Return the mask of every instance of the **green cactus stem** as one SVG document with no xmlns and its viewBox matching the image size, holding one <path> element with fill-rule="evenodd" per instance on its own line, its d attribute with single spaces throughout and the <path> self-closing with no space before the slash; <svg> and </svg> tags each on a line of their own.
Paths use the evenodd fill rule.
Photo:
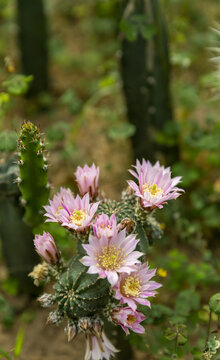
<svg viewBox="0 0 220 360">
<path fill-rule="evenodd" d="M 32 280 L 28 278 L 28 274 L 37 263 L 39 259 L 34 249 L 32 230 L 23 220 L 24 212 L 19 200 L 21 194 L 17 185 L 14 181 L 18 175 L 18 168 L 15 157 L 12 156 L 0 165 L 0 236 L 2 244 L 2 249 L 3 257 L 7 266 L 9 274 L 18 281 L 19 290 L 28 294 L 37 295 L 39 291 L 33 284 Z"/>
<path fill-rule="evenodd" d="M 172 123 L 173 119 L 170 91 L 170 67 L 167 30 L 162 1 L 160 0 L 145 0 L 133 1 L 131 5 L 129 1 L 123 0 L 121 4 L 123 14 L 122 21 L 129 24 L 129 29 L 134 23 L 138 17 L 141 19 L 146 18 L 148 22 L 144 24 L 146 32 L 142 33 L 138 27 L 137 37 L 132 41 L 127 36 L 126 32 L 121 35 L 121 46 L 122 52 L 120 66 L 121 64 L 121 74 L 127 110 L 128 120 L 136 126 L 136 131 L 132 138 L 135 158 L 147 158 L 152 161 L 156 161 L 159 156 L 166 159 L 168 163 L 172 163 L 178 160 L 179 152 L 176 144 L 166 145 L 161 145 L 157 143 L 157 132 L 163 132 Z"/>
<path fill-rule="evenodd" d="M 102 314 L 103 310 L 108 304 L 110 297 L 110 289 L 108 281 L 105 279 L 98 279 L 98 275 L 92 275 L 87 273 L 88 268 L 83 265 L 75 257 L 71 262 L 66 271 L 60 277 L 54 287 L 55 291 L 56 301 L 58 305 L 58 311 L 69 318 L 69 319 L 76 320 L 82 317 L 92 316 Z"/>
<path fill-rule="evenodd" d="M 34 227 L 41 223 L 43 219 L 41 211 L 43 206 L 47 203 L 49 192 L 47 164 L 44 154 L 44 145 L 38 128 L 30 122 L 27 122 L 23 124 L 18 141 L 19 161 L 19 175 L 18 182 L 22 197 L 22 202 L 25 207 L 25 221 L 30 225 Z"/>
</svg>

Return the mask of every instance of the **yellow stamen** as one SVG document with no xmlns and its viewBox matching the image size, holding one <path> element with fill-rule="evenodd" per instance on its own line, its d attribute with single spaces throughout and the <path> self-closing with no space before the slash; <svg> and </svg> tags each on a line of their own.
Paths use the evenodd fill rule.
<svg viewBox="0 0 220 360">
<path fill-rule="evenodd" d="M 162 188 L 158 187 L 156 184 L 151 185 L 147 183 L 143 185 L 142 189 L 144 193 L 147 192 L 149 193 L 151 197 L 155 197 L 161 194 L 162 196 L 164 192 Z"/>
<path fill-rule="evenodd" d="M 125 256 L 124 251 L 119 247 L 115 247 L 113 244 L 112 246 L 106 247 L 103 248 L 101 254 L 97 256 L 97 265 L 101 268 L 105 269 L 106 270 L 115 270 L 121 267 L 124 262 L 124 258 Z"/>
<path fill-rule="evenodd" d="M 123 281 L 122 282 L 120 288 L 122 294 L 129 297 L 130 296 L 138 296 L 140 293 L 141 286 L 141 282 L 139 278 L 140 277 L 134 276 L 129 276 Z"/>
<path fill-rule="evenodd" d="M 87 216 L 87 213 L 82 210 L 75 210 L 72 214 L 70 218 L 71 218 L 72 223 L 73 223 L 78 226 L 81 226 L 83 222 Z"/>
<path fill-rule="evenodd" d="M 109 228 L 107 229 L 111 229 L 113 228 L 109 225 L 106 227 L 103 223 L 102 225 L 101 223 L 100 228 L 104 230 L 104 229 Z"/>
<path fill-rule="evenodd" d="M 131 325 L 135 322 L 136 322 L 136 318 L 132 315 L 128 315 L 127 318 L 127 322 L 130 326 Z"/>
</svg>

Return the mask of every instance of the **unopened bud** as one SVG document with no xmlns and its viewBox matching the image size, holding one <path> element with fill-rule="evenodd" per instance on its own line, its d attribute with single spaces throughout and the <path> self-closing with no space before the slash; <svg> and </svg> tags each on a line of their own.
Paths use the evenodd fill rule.
<svg viewBox="0 0 220 360">
<path fill-rule="evenodd" d="M 100 338 L 101 337 L 103 329 L 103 322 L 99 319 L 97 319 L 93 321 L 93 330 L 96 336 L 97 334 Z"/>
<path fill-rule="evenodd" d="M 47 324 L 50 324 L 59 326 L 61 322 L 63 317 L 62 313 L 57 310 L 56 311 L 50 312 L 47 319 Z"/>
<path fill-rule="evenodd" d="M 77 336 L 78 332 L 78 328 L 75 323 L 71 322 L 68 322 L 68 323 L 64 330 L 67 335 L 68 342 L 70 342 Z"/>
<path fill-rule="evenodd" d="M 124 219 L 123 219 L 120 224 L 120 230 L 126 229 L 127 234 L 128 233 L 130 233 L 134 230 L 135 226 L 135 222 L 132 219 L 128 218 Z"/>
<path fill-rule="evenodd" d="M 91 319 L 86 317 L 85 318 L 81 318 L 78 323 L 79 326 L 81 330 L 86 332 L 87 331 L 91 329 L 92 329 L 92 324 L 93 326 Z"/>
<path fill-rule="evenodd" d="M 34 241 L 34 243 L 36 250 L 41 257 L 50 264 L 53 265 L 57 264 L 60 261 L 61 255 L 52 236 L 48 233 L 44 232 L 42 236 L 40 235 L 36 235 Z"/>
<path fill-rule="evenodd" d="M 44 294 L 37 299 L 42 307 L 46 308 L 52 306 L 55 302 L 55 298 L 52 294 L 48 294 L 46 293 Z"/>
</svg>

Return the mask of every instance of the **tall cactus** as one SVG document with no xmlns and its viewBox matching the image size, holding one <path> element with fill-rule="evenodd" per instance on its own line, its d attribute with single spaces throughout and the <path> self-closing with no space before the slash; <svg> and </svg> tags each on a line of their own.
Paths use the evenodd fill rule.
<svg viewBox="0 0 220 360">
<path fill-rule="evenodd" d="M 33 267 L 37 262 L 37 257 L 33 250 L 34 250 L 32 239 L 32 230 L 22 219 L 24 214 L 24 210 L 19 202 L 20 192 L 15 180 L 18 175 L 18 167 L 16 163 L 16 158 L 13 156 L 4 161 L 0 166 L 0 236 L 2 243 L 2 250 L 4 259 L 8 268 L 9 274 L 14 278 L 18 280 L 19 288 L 20 291 L 31 294 L 37 294 L 38 292 L 31 281 L 28 277 L 28 274 Z"/>
<path fill-rule="evenodd" d="M 18 182 L 22 197 L 22 202 L 25 206 L 25 214 L 24 218 L 27 223 L 32 226 L 36 226 L 42 222 L 42 206 L 46 204 L 49 194 L 47 163 L 44 154 L 44 145 L 38 128 L 30 122 L 27 122 L 23 124 L 18 141 L 19 159 L 19 173 Z"/>
<path fill-rule="evenodd" d="M 48 91 L 48 57 L 47 34 L 47 24 L 43 0 L 17 0 L 17 14 L 19 30 L 19 40 L 21 52 L 21 56 L 22 68 L 25 75 L 33 75 L 34 79 L 28 93 L 29 96 L 35 96 L 42 92 Z"/>
<path fill-rule="evenodd" d="M 170 72 L 168 42 L 166 24 L 161 1 L 159 0 L 137 0 L 133 1 L 125 0 L 122 2 L 123 12 L 122 20 L 127 23 L 125 31 L 121 38 L 122 55 L 121 58 L 121 72 L 129 122 L 130 120 L 136 127 L 136 132 L 132 139 L 134 149 L 135 157 L 140 158 L 147 157 L 155 161 L 159 154 L 164 156 L 168 164 L 178 160 L 178 149 L 174 146 L 161 146 L 156 143 L 156 131 L 163 131 L 167 123 L 173 120 L 170 91 Z M 126 38 L 126 29 L 131 29 L 132 25 L 136 26 L 137 36 L 132 39 Z M 141 31 L 136 22 L 141 21 L 145 22 L 140 25 L 145 26 L 145 30 Z M 147 29 L 148 24 L 150 30 Z"/>
</svg>

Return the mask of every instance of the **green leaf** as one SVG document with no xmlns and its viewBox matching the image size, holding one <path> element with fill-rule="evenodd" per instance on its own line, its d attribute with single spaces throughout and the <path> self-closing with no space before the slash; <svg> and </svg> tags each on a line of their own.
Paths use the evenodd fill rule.
<svg viewBox="0 0 220 360">
<path fill-rule="evenodd" d="M 16 338 L 14 350 L 14 355 L 15 359 L 19 357 L 18 356 L 22 353 L 21 352 L 23 346 L 24 338 L 24 329 L 22 328 L 21 327 L 18 331 Z"/>
<path fill-rule="evenodd" d="M 108 135 L 111 140 L 122 140 L 126 139 L 131 136 L 134 135 L 135 131 L 136 130 L 134 125 L 130 124 L 125 122 L 126 123 L 121 123 L 110 128 L 108 132 Z"/>
<path fill-rule="evenodd" d="M 177 332 L 171 328 L 169 328 L 165 331 L 165 335 L 164 335 L 167 340 L 171 341 L 175 339 L 177 335 Z"/>
<path fill-rule="evenodd" d="M 10 96 L 9 94 L 5 92 L 1 92 L 0 95 L 0 108 L 1 108 L 7 104 L 10 100 Z"/>
<path fill-rule="evenodd" d="M 143 37 L 143 38 L 147 40 L 150 39 L 156 34 L 157 30 L 155 25 L 153 24 L 147 23 L 145 23 L 140 25 L 140 30 L 141 34 Z"/>
<path fill-rule="evenodd" d="M 202 356 L 203 356 L 203 352 L 198 348 L 193 348 L 191 352 L 191 353 L 193 356 L 193 360 L 201 360 Z"/>
<path fill-rule="evenodd" d="M 4 325 L 9 327 L 12 326 L 12 325 L 14 321 L 14 313 L 13 309 L 10 305 L 2 295 L 0 295 L 0 319 Z"/>
<path fill-rule="evenodd" d="M 136 25 L 131 23 L 131 21 L 127 20 L 122 20 L 120 23 L 120 29 L 124 34 L 126 38 L 128 41 L 132 42 L 136 40 L 138 35 L 138 29 Z"/>
<path fill-rule="evenodd" d="M 70 88 L 64 92 L 60 98 L 60 103 L 63 105 L 68 107 L 69 111 L 71 114 L 75 114 L 79 112 L 82 106 L 82 101 L 75 91 L 74 89 Z"/>
<path fill-rule="evenodd" d="M 10 278 L 5 279 L 2 283 L 1 285 L 3 290 L 8 294 L 13 296 L 18 294 L 18 289 L 19 287 L 18 280 L 14 278 L 8 277 Z"/>
<path fill-rule="evenodd" d="M 4 357 L 5 359 L 10 360 L 11 360 L 11 357 L 10 357 L 8 352 L 6 352 L 2 349 L 0 347 L 0 358 Z"/>
<path fill-rule="evenodd" d="M 9 94 L 17 96 L 20 95 L 24 94 L 28 91 L 30 83 L 33 81 L 33 75 L 27 76 L 19 74 L 15 74 L 17 75 L 11 75 L 7 80 L 2 83 L 3 87 L 6 88 L 9 93 Z"/>
<path fill-rule="evenodd" d="M 210 311 L 216 313 L 214 314 L 220 315 L 220 293 L 218 293 L 214 295 L 210 298 L 209 305 Z"/>
<path fill-rule="evenodd" d="M 178 345 L 184 345 L 188 340 L 186 336 L 180 333 L 179 335 L 178 333 L 177 341 Z"/>
<path fill-rule="evenodd" d="M 5 130 L 0 133 L 0 152 L 5 152 L 3 151 L 12 152 L 16 150 L 17 142 L 17 136 L 15 132 L 13 131 L 7 130 Z"/>
</svg>

